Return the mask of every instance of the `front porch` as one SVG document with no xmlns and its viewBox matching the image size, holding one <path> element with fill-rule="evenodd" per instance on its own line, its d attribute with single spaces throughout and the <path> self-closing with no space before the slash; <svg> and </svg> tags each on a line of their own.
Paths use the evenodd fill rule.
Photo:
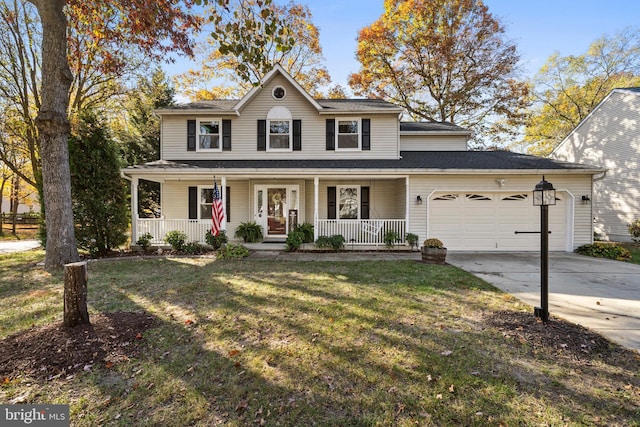
<svg viewBox="0 0 640 427">
<path fill-rule="evenodd" d="M 395 246 L 406 245 L 407 221 L 403 219 L 378 219 L 356 220 L 335 220 L 319 219 L 314 222 L 314 234 L 316 239 L 320 236 L 342 235 L 345 239 L 345 247 L 364 249 L 371 247 L 373 249 L 385 246 L 384 238 L 387 233 L 392 232 L 397 236 Z M 204 220 L 151 218 L 153 219 L 137 219 L 133 228 L 136 234 L 131 237 L 134 244 L 142 235 L 148 233 L 153 236 L 152 245 L 165 245 L 164 239 L 167 233 L 174 230 L 180 231 L 186 234 L 189 241 L 198 242 L 204 244 L 207 231 L 211 229 L 212 223 L 210 219 Z M 234 230 L 226 230 L 230 241 L 234 241 Z M 284 244 L 284 239 L 280 240 Z"/>
</svg>

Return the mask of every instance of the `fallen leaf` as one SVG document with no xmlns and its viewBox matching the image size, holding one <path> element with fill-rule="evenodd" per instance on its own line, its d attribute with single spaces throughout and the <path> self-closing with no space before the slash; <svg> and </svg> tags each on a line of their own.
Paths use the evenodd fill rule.
<svg viewBox="0 0 640 427">
<path fill-rule="evenodd" d="M 239 412 L 246 410 L 248 407 L 248 401 L 246 400 L 241 400 L 236 407 L 236 411 Z"/>
<path fill-rule="evenodd" d="M 134 337 L 137 339 L 142 339 L 143 337 L 141 333 L 139 333 Z"/>
<path fill-rule="evenodd" d="M 185 322 L 186 325 L 190 325 L 194 323 L 191 319 L 187 319 Z"/>
<path fill-rule="evenodd" d="M 8 377 L 4 377 L 3 382 L 4 384 L 8 384 L 10 383 L 10 379 Z"/>
<path fill-rule="evenodd" d="M 456 392 L 455 391 L 455 388 L 453 383 L 449 388 L 449 392 L 452 393 Z"/>
<path fill-rule="evenodd" d="M 437 394 L 436 397 L 436 399 L 441 400 L 442 400 L 443 396 L 442 398 L 442 394 Z"/>
<path fill-rule="evenodd" d="M 596 301 L 596 303 L 597 305 L 601 305 L 600 301 Z"/>
<path fill-rule="evenodd" d="M 113 367 L 114 363 L 110 361 L 108 361 L 105 363 L 105 367 L 108 369 L 112 367 Z"/>
<path fill-rule="evenodd" d="M 228 357 L 233 357 L 239 354 L 240 352 L 240 351 L 236 349 L 232 349 L 234 350 L 229 351 L 228 355 L 230 356 Z"/>
<path fill-rule="evenodd" d="M 440 354 L 444 356 L 448 356 L 452 354 L 452 351 L 448 350 L 446 350 L 440 353 Z"/>
</svg>

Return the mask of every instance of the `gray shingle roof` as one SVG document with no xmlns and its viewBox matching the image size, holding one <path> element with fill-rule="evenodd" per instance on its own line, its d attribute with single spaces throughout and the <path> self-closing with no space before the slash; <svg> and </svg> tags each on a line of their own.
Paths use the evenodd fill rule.
<svg viewBox="0 0 640 427">
<path fill-rule="evenodd" d="M 362 111 L 400 111 L 401 108 L 394 104 L 380 99 L 317 99 L 316 101 L 323 107 L 323 111 L 347 112 L 351 111 L 355 112 Z"/>
<path fill-rule="evenodd" d="M 469 132 L 468 130 L 459 126 L 450 123 L 444 122 L 400 122 L 400 132 L 423 132 L 427 131 L 431 132 L 436 131 L 445 131 L 452 132 L 450 131 L 463 132 Z"/>
<path fill-rule="evenodd" d="M 504 151 L 430 151 L 428 152 L 401 152 L 401 159 L 365 159 L 357 160 L 351 159 L 321 160 L 200 160 L 158 161 L 130 167 L 129 170 L 178 169 L 188 170 L 199 169 L 259 169 L 276 170 L 289 169 L 343 169 L 347 170 L 370 169 L 405 170 L 503 170 L 524 171 L 528 170 L 587 171 L 602 170 L 595 166 L 564 162 L 552 159 Z"/>
</svg>

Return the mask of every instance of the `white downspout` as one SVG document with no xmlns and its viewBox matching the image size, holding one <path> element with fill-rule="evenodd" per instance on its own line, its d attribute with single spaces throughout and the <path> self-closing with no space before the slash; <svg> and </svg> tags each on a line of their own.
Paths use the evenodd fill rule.
<svg viewBox="0 0 640 427">
<path fill-rule="evenodd" d="M 318 226 L 319 214 L 318 210 L 319 198 L 319 177 L 315 176 L 314 179 L 314 243 L 318 238 Z"/>
</svg>

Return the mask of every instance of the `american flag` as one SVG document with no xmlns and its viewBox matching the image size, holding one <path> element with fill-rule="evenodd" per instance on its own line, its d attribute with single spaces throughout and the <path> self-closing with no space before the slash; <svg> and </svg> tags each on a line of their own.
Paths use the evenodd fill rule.
<svg viewBox="0 0 640 427">
<path fill-rule="evenodd" d="M 212 225 L 211 232 L 213 236 L 218 236 L 221 229 L 224 218 L 224 211 L 221 198 L 221 195 L 215 179 L 214 177 L 213 201 L 212 204 Z"/>
</svg>

